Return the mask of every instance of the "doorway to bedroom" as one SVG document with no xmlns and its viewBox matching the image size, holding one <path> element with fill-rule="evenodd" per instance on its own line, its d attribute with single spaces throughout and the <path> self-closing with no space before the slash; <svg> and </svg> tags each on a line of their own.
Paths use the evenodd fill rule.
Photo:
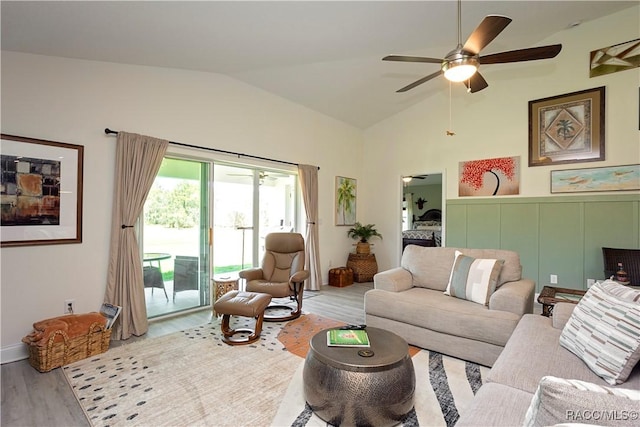
<svg viewBox="0 0 640 427">
<path fill-rule="evenodd" d="M 407 245 L 412 244 L 422 246 L 444 246 L 444 197 L 443 174 L 439 173 L 429 174 L 411 175 L 402 177 L 403 198 L 402 203 L 402 252 Z"/>
</svg>

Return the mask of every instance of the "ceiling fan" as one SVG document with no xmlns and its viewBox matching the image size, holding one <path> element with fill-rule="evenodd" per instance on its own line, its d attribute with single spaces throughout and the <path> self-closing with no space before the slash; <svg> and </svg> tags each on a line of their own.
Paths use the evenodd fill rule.
<svg viewBox="0 0 640 427">
<path fill-rule="evenodd" d="M 415 175 L 411 176 L 403 176 L 402 179 L 405 184 L 411 182 L 412 179 L 424 179 L 429 175 Z"/>
<path fill-rule="evenodd" d="M 418 80 L 398 90 L 397 92 L 405 92 L 434 78 L 443 73 L 448 80 L 455 82 L 463 82 L 471 93 L 477 92 L 488 87 L 488 83 L 477 70 L 481 64 L 496 64 L 517 62 L 553 58 L 561 51 L 563 45 L 559 44 L 538 47 L 515 50 L 480 56 L 480 51 L 499 35 L 513 19 L 504 16 L 496 15 L 487 15 L 480 24 L 467 39 L 464 45 L 461 44 L 461 0 L 458 0 L 457 20 L 458 28 L 458 42 L 457 47 L 446 55 L 444 59 L 397 55 L 390 55 L 381 59 L 385 61 L 416 62 L 440 64 L 441 69 Z"/>
</svg>

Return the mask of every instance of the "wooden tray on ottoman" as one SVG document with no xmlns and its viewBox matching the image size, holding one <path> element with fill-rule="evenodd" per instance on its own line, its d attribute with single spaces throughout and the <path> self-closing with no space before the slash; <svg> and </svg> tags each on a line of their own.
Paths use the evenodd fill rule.
<svg viewBox="0 0 640 427">
<path fill-rule="evenodd" d="M 74 337 L 70 337 L 65 330 L 57 330 L 51 333 L 45 345 L 40 345 L 36 342 L 28 342 L 26 336 L 22 341 L 28 344 L 29 354 L 29 362 L 34 368 L 40 372 L 47 372 L 51 370 L 107 351 L 109 347 L 111 334 L 111 329 L 107 329 L 105 325 L 97 322 L 90 324 L 86 333 Z"/>
<path fill-rule="evenodd" d="M 343 267 L 331 269 L 329 271 L 329 285 L 337 287 L 345 287 L 353 284 L 353 271 L 351 268 Z"/>
</svg>

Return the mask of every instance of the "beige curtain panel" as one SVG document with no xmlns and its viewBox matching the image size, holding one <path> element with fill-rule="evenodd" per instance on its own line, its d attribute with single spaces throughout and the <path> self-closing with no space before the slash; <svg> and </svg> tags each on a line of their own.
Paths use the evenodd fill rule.
<svg viewBox="0 0 640 427">
<path fill-rule="evenodd" d="M 318 166 L 313 166 L 300 164 L 298 169 L 306 215 L 307 222 L 305 244 L 305 268 L 310 271 L 310 278 L 305 284 L 305 289 L 315 290 L 319 290 L 322 283 L 322 279 L 320 267 L 320 258 L 318 228 Z"/>
<path fill-rule="evenodd" d="M 132 335 L 139 336 L 147 332 L 148 326 L 144 291 L 142 261 L 134 225 L 142 212 L 145 201 L 159 169 L 170 141 L 120 131 L 117 138 L 113 209 L 112 216 L 112 230 L 110 248 L 110 255 L 105 302 L 120 306 L 122 310 L 119 319 L 113 327 L 112 339 L 120 340 L 128 338 Z"/>
</svg>

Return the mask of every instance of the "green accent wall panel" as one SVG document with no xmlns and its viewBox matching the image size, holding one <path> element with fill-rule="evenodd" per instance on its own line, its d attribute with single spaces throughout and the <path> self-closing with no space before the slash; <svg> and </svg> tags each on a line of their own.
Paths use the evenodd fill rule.
<svg viewBox="0 0 640 427">
<path fill-rule="evenodd" d="M 445 238 L 447 244 L 443 243 L 443 245 L 453 247 L 467 247 L 466 233 L 467 219 L 467 210 L 465 205 L 447 205 L 445 225 L 446 229 Z"/>
<path fill-rule="evenodd" d="M 530 204 L 523 203 L 501 204 L 501 216 L 500 248 L 516 251 L 520 256 L 523 269 L 523 277 L 531 279 L 539 283 L 538 273 L 539 257 L 538 259 L 539 247 L 538 243 L 539 227 L 539 211 L 537 207 Z"/>
<path fill-rule="evenodd" d="M 482 205 L 469 205 L 467 208 L 467 247 L 472 248 L 498 248 L 500 245 L 500 205 L 494 204 L 484 204 Z"/>
<path fill-rule="evenodd" d="M 601 247 L 640 248 L 640 193 L 622 193 L 618 194 L 592 194 L 522 198 L 524 197 L 463 198 L 447 200 L 446 246 L 482 248 L 496 248 L 514 250 L 519 253 L 523 267 L 523 276 L 535 280 L 537 293 L 549 283 L 551 274 L 558 275 L 558 286 L 577 289 L 586 289 L 586 279 L 604 279 Z"/>
<path fill-rule="evenodd" d="M 585 260 L 584 268 L 586 279 L 604 279 L 602 247 L 624 248 L 635 249 L 640 248 L 638 222 L 637 203 L 620 201 L 622 202 L 604 202 L 590 203 L 585 206 Z"/>
<path fill-rule="evenodd" d="M 540 229 L 539 238 L 540 252 L 538 292 L 546 284 L 550 284 L 550 274 L 558 275 L 558 286 L 566 288 L 581 289 L 586 288 L 586 283 L 583 277 L 584 237 L 582 233 L 583 225 L 583 203 L 541 203 L 540 208 Z"/>
</svg>

